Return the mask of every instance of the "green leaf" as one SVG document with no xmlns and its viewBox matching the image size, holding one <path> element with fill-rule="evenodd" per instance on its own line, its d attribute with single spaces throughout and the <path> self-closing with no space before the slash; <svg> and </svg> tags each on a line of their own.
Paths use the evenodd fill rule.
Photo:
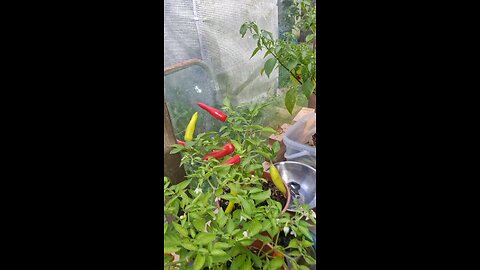
<svg viewBox="0 0 480 270">
<path fill-rule="evenodd" d="M 188 231 L 179 224 L 177 223 L 172 223 L 176 231 L 180 233 L 182 236 L 187 237 L 188 237 Z"/>
<path fill-rule="evenodd" d="M 275 270 L 273 269 L 277 270 L 275 269 L 280 269 L 284 263 L 284 259 L 280 257 L 275 257 L 274 259 L 270 261 L 270 269 Z"/>
<path fill-rule="evenodd" d="M 263 66 L 260 72 L 261 77 L 262 76 L 265 70 L 265 69 Z"/>
<path fill-rule="evenodd" d="M 295 257 L 297 257 L 301 255 L 301 254 L 298 250 L 294 250 L 290 252 L 289 251 L 289 255 Z"/>
<path fill-rule="evenodd" d="M 206 261 L 207 261 L 207 265 L 209 269 L 211 268 L 213 263 L 212 256 L 207 256 Z"/>
<path fill-rule="evenodd" d="M 261 49 L 261 47 L 257 47 L 253 52 L 250 58 L 250 59 L 254 57 L 253 56 Z"/>
<path fill-rule="evenodd" d="M 249 27 L 245 24 L 243 24 L 240 29 L 240 34 L 242 35 L 242 39 L 246 33 L 246 32 L 248 28 Z"/>
<path fill-rule="evenodd" d="M 299 226 L 297 227 L 303 235 L 309 237 L 311 235 L 309 230 L 307 230 L 309 229 L 303 226 Z"/>
<path fill-rule="evenodd" d="M 234 247 L 229 250 L 228 250 L 227 254 L 229 254 L 229 256 L 234 257 L 241 253 L 245 253 L 243 252 L 246 250 L 240 243 L 236 242 Z"/>
<path fill-rule="evenodd" d="M 290 88 L 287 92 L 285 98 L 285 105 L 289 113 L 292 114 L 294 107 L 296 103 L 297 93 L 295 89 L 294 88 Z"/>
<path fill-rule="evenodd" d="M 264 127 L 263 126 L 257 125 L 250 125 L 246 127 L 248 128 L 252 128 L 260 130 Z M 247 140 L 249 140 L 248 138 Z"/>
<path fill-rule="evenodd" d="M 164 253 L 168 254 L 179 251 L 180 249 L 179 247 L 169 246 L 164 246 Z"/>
<path fill-rule="evenodd" d="M 228 243 L 222 242 L 217 242 L 213 245 L 214 249 L 219 249 L 224 250 L 229 248 L 233 246 L 232 245 Z"/>
<path fill-rule="evenodd" d="M 237 270 L 244 264 L 246 256 L 245 254 L 242 254 L 234 258 L 231 265 L 230 270 Z"/>
<path fill-rule="evenodd" d="M 275 49 L 275 54 L 276 52 L 277 56 L 282 49 L 282 46 L 277 46 Z"/>
<path fill-rule="evenodd" d="M 173 147 L 173 148 L 170 152 L 170 154 L 174 154 L 178 153 L 183 150 L 183 145 L 180 149 L 180 147 Z"/>
<path fill-rule="evenodd" d="M 182 190 L 183 190 L 190 184 L 191 180 L 186 180 L 184 181 L 183 181 L 179 183 L 175 186 L 175 189 L 176 193 L 177 193 Z"/>
<path fill-rule="evenodd" d="M 196 230 L 200 232 L 204 231 L 205 226 L 206 222 L 203 218 L 198 219 L 194 220 L 193 219 L 192 223 Z"/>
<path fill-rule="evenodd" d="M 241 267 L 240 270 L 250 270 L 253 268 L 251 267 L 252 265 L 250 258 L 251 257 L 248 257 L 245 262 Z"/>
<path fill-rule="evenodd" d="M 180 243 L 185 249 L 195 251 L 198 249 L 196 246 L 190 243 Z"/>
<path fill-rule="evenodd" d="M 278 132 L 272 128 L 268 127 L 266 127 L 261 129 L 262 132 L 266 132 L 270 133 L 275 134 Z"/>
<path fill-rule="evenodd" d="M 220 206 L 219 211 L 216 218 L 217 220 L 217 222 L 220 228 L 223 228 L 226 223 L 228 219 L 225 214 L 222 208 Z"/>
<path fill-rule="evenodd" d="M 215 263 L 223 263 L 227 262 L 230 258 L 230 256 L 226 255 L 224 256 L 212 256 L 212 262 Z"/>
<path fill-rule="evenodd" d="M 303 82 L 302 87 L 302 91 L 307 98 L 311 97 L 310 96 L 313 92 L 314 86 L 311 80 L 309 79 L 307 79 L 307 80 Z"/>
<path fill-rule="evenodd" d="M 263 168 L 263 166 L 259 164 L 253 164 L 249 165 L 246 171 L 250 172 L 253 171 L 257 170 L 258 169 Z M 253 146 L 249 145 L 247 149 L 248 152 L 250 152 L 253 148 Z M 249 151 L 248 150 L 249 147 L 250 149 L 250 151 Z"/>
<path fill-rule="evenodd" d="M 238 242 L 244 246 L 249 246 L 253 244 L 255 240 L 253 239 L 243 239 L 245 240 L 241 240 Z"/>
<path fill-rule="evenodd" d="M 271 58 L 266 61 L 264 66 L 265 72 L 267 75 L 269 77 L 275 66 L 277 62 L 277 61 L 275 58 Z"/>
<path fill-rule="evenodd" d="M 315 265 L 316 264 L 316 260 L 310 256 L 308 255 L 306 255 L 303 257 L 307 263 L 311 265 Z"/>
<path fill-rule="evenodd" d="M 267 160 L 271 160 L 273 159 L 271 154 L 269 153 L 267 153 L 263 151 L 255 151 L 260 154 Z"/>
<path fill-rule="evenodd" d="M 192 238 L 195 238 L 196 234 L 196 233 L 194 229 L 190 227 L 189 231 Z"/>
<path fill-rule="evenodd" d="M 304 247 L 308 247 L 313 246 L 313 242 L 311 242 L 305 239 L 305 238 L 303 239 L 302 240 L 302 244 Z"/>
<path fill-rule="evenodd" d="M 249 235 L 253 236 L 257 234 L 261 231 L 262 227 L 262 224 L 257 220 L 255 219 L 251 221 L 249 225 L 248 230 Z"/>
<path fill-rule="evenodd" d="M 254 264 L 257 268 L 261 268 L 262 267 L 262 263 L 259 257 L 255 254 L 254 254 L 250 251 L 249 250 L 248 255 L 249 255 L 251 260 L 252 260 Z"/>
<path fill-rule="evenodd" d="M 271 39 L 273 39 L 273 34 L 271 32 L 267 31 L 265 31 L 270 38 Z"/>
<path fill-rule="evenodd" d="M 236 202 L 237 202 L 237 197 L 233 195 L 229 194 L 223 194 L 225 195 L 220 195 L 219 197 L 225 200 Z"/>
<path fill-rule="evenodd" d="M 193 268 L 194 270 L 198 270 L 202 269 L 203 266 L 205 262 L 205 256 L 201 255 L 197 255 L 197 256 L 194 263 Z"/>
<path fill-rule="evenodd" d="M 207 254 L 210 252 L 205 248 L 200 248 L 199 247 L 198 252 L 203 254 Z"/>
<path fill-rule="evenodd" d="M 235 223 L 234 223 L 233 219 L 229 219 L 227 223 L 227 232 L 231 234 L 233 231 L 235 227 Z"/>
<path fill-rule="evenodd" d="M 249 190 L 249 194 L 254 194 L 259 193 L 263 191 L 263 189 L 255 187 Z M 260 164 L 256 164 L 254 165 L 258 165 Z M 263 167 L 262 165 L 259 166 Z"/>
<path fill-rule="evenodd" d="M 264 58 L 265 58 L 270 54 L 271 54 L 270 50 L 267 50 L 263 57 Z"/>
<path fill-rule="evenodd" d="M 224 251 L 220 249 L 213 249 L 210 253 L 211 255 L 218 256 L 228 256 L 228 254 Z"/>
<path fill-rule="evenodd" d="M 186 144 L 185 148 L 186 146 L 186 148 L 190 148 L 194 146 L 196 142 L 194 141 L 187 141 Z"/>
<path fill-rule="evenodd" d="M 271 190 L 266 190 L 268 191 L 264 191 L 257 193 L 251 195 L 250 198 L 251 198 L 258 202 L 256 203 L 262 202 L 271 197 Z"/>
<path fill-rule="evenodd" d="M 273 151 L 276 153 L 280 150 L 280 143 L 277 141 L 275 141 L 272 146 Z"/>
<path fill-rule="evenodd" d="M 216 239 L 216 235 L 211 233 L 200 232 L 197 236 L 196 239 L 196 243 L 199 245 L 204 245 L 209 243 L 210 242 L 214 241 Z"/>
<path fill-rule="evenodd" d="M 223 101 L 224 106 L 230 108 L 231 106 L 231 105 L 230 101 L 228 97 L 225 97 Z M 222 131 L 222 129 L 219 130 Z"/>
<path fill-rule="evenodd" d="M 286 247 L 289 248 L 298 248 L 299 246 L 298 240 L 296 239 L 291 239 L 288 246 Z"/>
<path fill-rule="evenodd" d="M 252 27 L 254 31 L 258 34 L 259 34 L 259 30 L 257 25 L 255 24 L 253 24 Z"/>
<path fill-rule="evenodd" d="M 230 170 L 231 166 L 227 165 L 218 165 L 213 168 L 214 173 L 220 177 L 222 177 L 228 174 L 229 170 Z"/>
<path fill-rule="evenodd" d="M 299 270 L 310 270 L 310 268 L 307 268 L 309 267 L 303 265 L 299 265 Z"/>
<path fill-rule="evenodd" d="M 252 215 L 253 213 L 253 208 L 251 204 L 244 198 L 241 196 L 237 196 L 241 203 L 242 207 L 247 215 Z"/>
<path fill-rule="evenodd" d="M 231 140 L 231 142 L 234 146 L 236 151 L 241 151 L 242 148 L 239 142 L 235 140 Z"/>
<path fill-rule="evenodd" d="M 266 243 L 272 243 L 272 239 L 268 237 L 261 234 L 259 234 L 255 236 L 255 238 L 261 240 Z"/>
<path fill-rule="evenodd" d="M 311 34 L 307 35 L 307 36 L 305 40 L 307 43 L 308 43 L 314 39 L 316 35 L 314 34 Z"/>
<path fill-rule="evenodd" d="M 298 64 L 299 62 L 297 60 L 293 60 L 288 62 L 287 61 L 286 66 L 288 70 L 289 71 L 293 70 Z"/>
</svg>

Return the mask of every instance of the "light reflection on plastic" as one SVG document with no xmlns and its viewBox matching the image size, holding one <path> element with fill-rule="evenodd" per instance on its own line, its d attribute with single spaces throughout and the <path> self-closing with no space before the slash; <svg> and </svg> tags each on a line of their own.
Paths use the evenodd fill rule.
<svg viewBox="0 0 480 270">
<path fill-rule="evenodd" d="M 195 86 L 195 90 L 197 93 L 201 93 L 203 91 L 197 86 Z"/>
</svg>

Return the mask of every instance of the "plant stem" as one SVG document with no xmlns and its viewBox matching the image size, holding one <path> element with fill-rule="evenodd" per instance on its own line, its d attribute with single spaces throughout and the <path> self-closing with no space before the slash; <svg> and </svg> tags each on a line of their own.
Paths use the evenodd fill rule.
<svg viewBox="0 0 480 270">
<path fill-rule="evenodd" d="M 292 72 L 292 71 L 287 68 L 271 50 L 267 47 L 265 47 L 267 50 L 268 51 L 273 55 L 276 60 L 277 58 L 277 60 L 281 66 L 282 66 L 295 78 L 300 85 L 302 85 L 302 83 Z"/>
<path fill-rule="evenodd" d="M 208 177 L 207 180 L 207 181 L 214 191 L 215 190 L 216 190 L 210 181 Z"/>
</svg>

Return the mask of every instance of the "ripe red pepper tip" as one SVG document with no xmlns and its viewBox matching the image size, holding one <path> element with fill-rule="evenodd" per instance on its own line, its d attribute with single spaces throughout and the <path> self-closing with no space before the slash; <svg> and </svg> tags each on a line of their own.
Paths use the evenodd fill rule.
<svg viewBox="0 0 480 270">
<path fill-rule="evenodd" d="M 215 150 L 208 154 L 203 157 L 203 160 L 207 160 L 210 156 L 211 157 L 218 159 L 230 154 L 234 152 L 235 148 L 232 143 L 228 143 L 223 146 L 223 149 L 225 150 Z"/>
<path fill-rule="evenodd" d="M 215 108 L 209 106 L 203 103 L 199 102 L 197 102 L 197 105 L 206 111 L 219 120 L 223 122 L 225 122 L 228 117 L 226 114 L 219 110 Z"/>
<path fill-rule="evenodd" d="M 241 159 L 239 155 L 237 154 L 235 155 L 231 158 L 223 163 L 224 164 L 231 164 L 231 165 L 240 163 Z"/>
<path fill-rule="evenodd" d="M 177 143 L 182 145 L 185 146 L 186 146 L 186 143 L 177 139 L 176 138 Z"/>
</svg>

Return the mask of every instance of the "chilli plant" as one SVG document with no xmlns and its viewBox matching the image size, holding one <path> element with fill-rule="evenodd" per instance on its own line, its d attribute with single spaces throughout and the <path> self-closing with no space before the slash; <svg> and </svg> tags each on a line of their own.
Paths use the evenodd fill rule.
<svg viewBox="0 0 480 270">
<path fill-rule="evenodd" d="M 293 4 L 289 16 L 293 17 L 295 23 L 291 31 L 285 33 L 284 39 L 275 39 L 271 32 L 259 28 L 256 22 L 247 22 L 242 25 L 240 29 L 240 33 L 243 38 L 249 32 L 254 40 L 258 43 L 252 54 L 251 58 L 260 52 L 264 52 L 263 58 L 270 56 L 266 61 L 261 71 L 261 76 L 264 73 L 269 77 L 272 72 L 275 68 L 281 68 L 287 71 L 290 77 L 290 82 L 285 97 L 285 106 L 291 114 L 297 101 L 297 95 L 302 94 L 309 98 L 312 94 L 316 94 L 316 7 L 311 0 L 293 0 Z M 299 35 L 294 33 L 307 33 L 306 37 L 303 41 Z"/>
<path fill-rule="evenodd" d="M 225 125 L 217 132 L 208 132 L 199 134 L 183 145 L 177 144 L 173 146 L 172 153 L 182 153 L 182 163 L 186 168 L 186 180 L 172 186 L 168 178 L 164 177 L 164 211 L 165 215 L 164 232 L 164 269 L 179 269 L 192 268 L 196 270 L 203 269 L 277 269 L 287 266 L 287 262 L 295 269 L 309 269 L 299 263 L 300 257 L 307 263 L 315 266 L 316 262 L 309 250 L 313 244 L 310 240 L 309 223 L 305 220 L 311 220 L 315 224 L 315 213 L 305 205 L 299 206 L 299 210 L 292 214 L 282 212 L 284 206 L 272 197 L 272 190 L 265 187 L 264 182 L 271 181 L 264 178 L 262 162 L 266 160 L 270 162 L 279 150 L 279 145 L 268 147 L 266 133 L 271 133 L 276 131 L 255 124 L 254 120 L 261 112 L 262 105 L 255 105 L 232 108 L 226 99 L 223 111 L 229 115 Z M 221 146 L 230 143 L 234 144 L 234 151 L 225 156 L 216 158 L 203 158 L 213 151 L 223 151 Z M 223 199 L 235 207 L 223 209 L 220 203 Z M 231 155 L 239 155 L 238 162 L 232 163 L 225 162 L 231 159 Z"/>
</svg>

